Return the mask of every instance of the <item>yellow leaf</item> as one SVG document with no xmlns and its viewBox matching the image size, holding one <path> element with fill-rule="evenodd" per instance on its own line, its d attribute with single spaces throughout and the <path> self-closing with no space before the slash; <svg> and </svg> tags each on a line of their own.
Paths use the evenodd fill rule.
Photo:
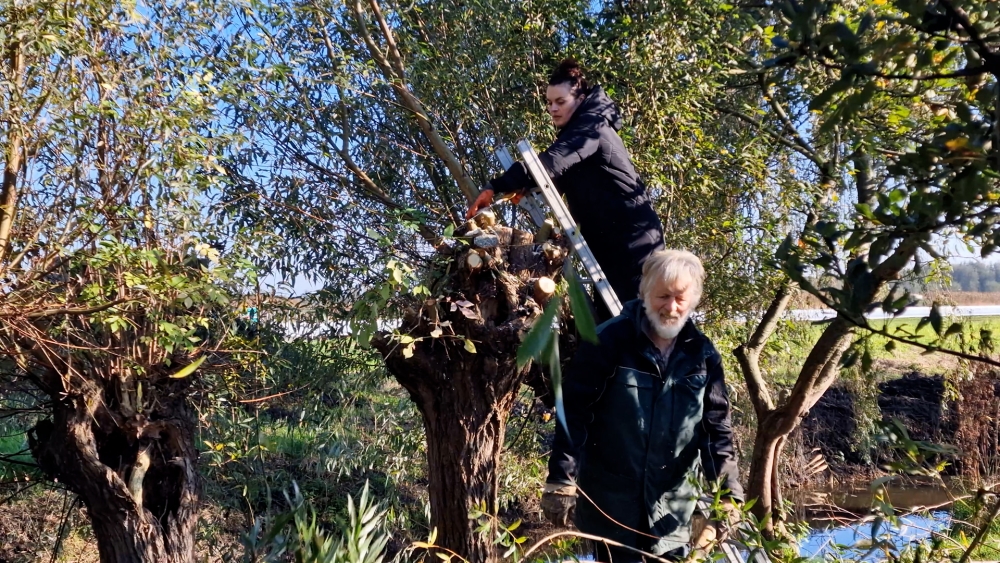
<svg viewBox="0 0 1000 563">
<path fill-rule="evenodd" d="M 953 139 L 946 141 L 945 145 L 947 149 L 952 151 L 956 151 L 966 147 L 969 141 L 967 137 L 958 137 Z"/>
<path fill-rule="evenodd" d="M 412 357 L 414 353 L 415 342 L 411 342 L 404 347 L 402 351 L 404 358 L 408 359 Z"/>
<path fill-rule="evenodd" d="M 474 344 L 471 340 L 465 338 L 464 345 L 465 350 L 471 353 L 477 353 L 476 348 Z"/>
<path fill-rule="evenodd" d="M 205 361 L 206 357 L 203 355 L 196 360 L 190 364 L 182 368 L 175 373 L 169 376 L 171 378 L 178 378 L 176 379 L 184 378 L 190 375 L 199 368 L 201 364 Z"/>
</svg>

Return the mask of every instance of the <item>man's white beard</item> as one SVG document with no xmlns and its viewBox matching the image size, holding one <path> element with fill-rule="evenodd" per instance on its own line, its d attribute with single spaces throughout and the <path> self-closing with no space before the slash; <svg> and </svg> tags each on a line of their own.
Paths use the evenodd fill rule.
<svg viewBox="0 0 1000 563">
<path fill-rule="evenodd" d="M 661 318 L 660 314 L 652 309 L 647 302 L 645 308 L 646 314 L 649 321 L 654 330 L 659 337 L 666 340 L 671 340 L 675 338 L 683 328 L 688 318 L 689 313 L 682 316 Z"/>
</svg>

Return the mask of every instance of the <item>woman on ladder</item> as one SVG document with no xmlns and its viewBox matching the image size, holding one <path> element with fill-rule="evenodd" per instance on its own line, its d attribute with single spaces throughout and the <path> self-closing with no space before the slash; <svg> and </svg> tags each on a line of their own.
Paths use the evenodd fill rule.
<svg viewBox="0 0 1000 563">
<path fill-rule="evenodd" d="M 560 192 L 565 195 L 569 209 L 618 298 L 622 304 L 637 298 L 643 262 L 655 251 L 664 248 L 662 224 L 651 204 L 645 188 L 617 131 L 622 128 L 622 119 L 616 105 L 599 86 L 589 87 L 578 64 L 572 59 L 566 59 L 551 74 L 546 94 L 548 113 L 559 132 L 554 142 L 538 157 Z M 495 195 L 525 190 L 534 184 L 524 164 L 518 161 L 501 175 L 488 183 L 468 211 L 467 218 L 474 216 L 479 210 L 492 204 Z M 596 299 L 598 323 L 611 318 L 611 314 L 601 300 Z"/>
</svg>

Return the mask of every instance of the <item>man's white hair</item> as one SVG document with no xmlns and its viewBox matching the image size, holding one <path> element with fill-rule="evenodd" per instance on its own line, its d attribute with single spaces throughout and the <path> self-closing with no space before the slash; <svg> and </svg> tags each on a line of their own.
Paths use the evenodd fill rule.
<svg viewBox="0 0 1000 563">
<path fill-rule="evenodd" d="M 701 260 L 693 253 L 683 250 L 668 249 L 654 252 L 644 263 L 639 289 L 639 296 L 643 299 L 647 299 L 647 293 L 657 280 L 664 280 L 668 285 L 672 285 L 685 274 L 690 277 L 694 285 L 694 301 L 692 308 L 696 307 L 701 298 L 705 273 Z"/>
</svg>

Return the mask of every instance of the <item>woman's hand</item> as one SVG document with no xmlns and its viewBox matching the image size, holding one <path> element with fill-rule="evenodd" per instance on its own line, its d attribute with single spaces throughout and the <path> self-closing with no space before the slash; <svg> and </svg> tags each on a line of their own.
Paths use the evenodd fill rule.
<svg viewBox="0 0 1000 563">
<path fill-rule="evenodd" d="M 466 215 L 467 220 L 471 219 L 482 209 L 489 206 L 493 203 L 494 195 L 494 190 L 490 188 L 486 188 L 481 191 L 479 195 L 470 207 Z"/>
</svg>

